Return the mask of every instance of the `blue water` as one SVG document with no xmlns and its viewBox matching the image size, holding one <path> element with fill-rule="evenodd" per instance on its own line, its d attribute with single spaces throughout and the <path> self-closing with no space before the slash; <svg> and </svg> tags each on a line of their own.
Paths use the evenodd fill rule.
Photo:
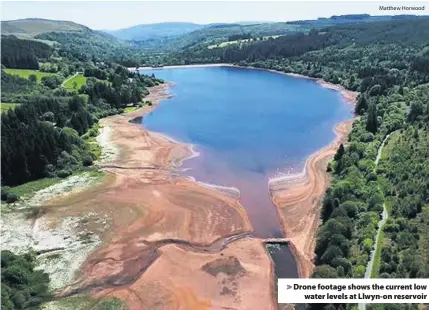
<svg viewBox="0 0 429 310">
<path fill-rule="evenodd" d="M 282 174 L 299 172 L 310 154 L 330 143 L 335 137 L 333 129 L 336 123 L 351 118 L 351 106 L 344 103 L 339 93 L 324 88 L 312 81 L 265 71 L 226 67 L 206 67 L 204 68 L 184 68 L 144 70 L 143 74 L 154 74 L 158 77 L 175 84 L 169 91 L 174 95 L 171 99 L 163 100 L 154 111 L 143 118 L 143 125 L 150 130 L 166 134 L 180 141 L 194 144 L 202 156 L 184 162 L 184 167 L 191 168 L 187 173 L 200 181 L 239 188 L 241 195 L 240 201 L 246 209 L 254 230 L 254 234 L 259 237 L 280 237 L 282 234 L 277 212 L 270 199 L 268 191 L 268 181 L 270 177 Z"/>
</svg>

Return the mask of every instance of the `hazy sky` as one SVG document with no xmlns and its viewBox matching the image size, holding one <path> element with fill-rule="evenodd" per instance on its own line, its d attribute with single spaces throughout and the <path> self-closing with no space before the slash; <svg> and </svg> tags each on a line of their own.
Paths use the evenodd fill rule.
<svg viewBox="0 0 429 310">
<path fill-rule="evenodd" d="M 318 17 L 329 17 L 333 15 L 365 13 L 376 15 L 394 14 L 393 12 L 379 11 L 379 5 L 415 6 L 427 4 L 424 12 L 412 12 L 410 13 L 429 15 L 429 6 L 427 2 L 414 2 L 410 1 L 396 2 L 382 0 L 371 2 L 354 2 L 350 1 L 342 2 L 315 2 L 303 1 L 299 2 L 241 1 L 202 1 L 198 2 L 188 1 L 159 1 L 129 2 L 124 1 L 104 2 L 75 1 L 71 2 L 62 1 L 38 2 L 3 1 L 1 9 L 2 20 L 7 20 L 34 17 L 73 21 L 87 26 L 94 29 L 118 29 L 140 24 L 173 21 L 185 21 L 199 23 L 250 21 L 286 21 L 304 19 L 314 19 Z M 400 11 L 395 14 L 410 14 L 406 11 Z"/>
</svg>

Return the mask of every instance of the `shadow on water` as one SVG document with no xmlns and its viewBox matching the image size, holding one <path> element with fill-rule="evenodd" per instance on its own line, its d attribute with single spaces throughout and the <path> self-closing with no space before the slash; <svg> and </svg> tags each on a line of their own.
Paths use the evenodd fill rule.
<svg viewBox="0 0 429 310">
<path fill-rule="evenodd" d="M 296 268 L 291 268 L 291 266 L 296 266 L 296 261 L 289 248 L 287 243 L 273 241 L 275 242 L 266 242 L 265 246 L 271 257 L 275 265 L 275 271 L 274 280 L 276 284 L 278 279 L 279 278 L 299 278 L 298 273 Z M 295 309 L 300 310 L 306 310 L 306 304 L 294 304 Z M 279 304 L 279 309 L 284 309 L 285 304 Z M 275 293 L 276 300 L 278 292 L 277 289 L 277 285 L 275 285 L 276 290 Z"/>
<path fill-rule="evenodd" d="M 135 124 L 142 124 L 143 122 L 143 116 L 140 116 L 136 117 L 130 120 L 129 122 Z"/>
</svg>

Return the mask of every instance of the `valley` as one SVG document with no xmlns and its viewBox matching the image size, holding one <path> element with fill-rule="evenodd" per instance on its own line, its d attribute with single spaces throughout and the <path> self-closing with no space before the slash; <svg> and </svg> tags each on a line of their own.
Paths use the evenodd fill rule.
<svg viewBox="0 0 429 310">
<path fill-rule="evenodd" d="M 366 273 L 383 278 L 426 278 L 427 274 L 427 245 L 428 205 L 429 86 L 428 17 L 418 16 L 353 14 L 319 19 L 278 22 L 196 23 L 154 23 L 105 32 L 72 22 L 36 18 L 2 21 L 2 82 L 1 87 L 2 131 L 2 309 L 83 309 L 281 309 L 291 306 L 277 304 L 277 277 L 330 278 L 366 278 Z M 330 304 L 336 309 L 352 309 L 353 305 Z M 368 309 L 385 309 L 384 304 L 367 304 Z M 317 303 L 305 306 L 319 310 Z M 399 304 L 394 309 L 409 309 Z"/>
</svg>

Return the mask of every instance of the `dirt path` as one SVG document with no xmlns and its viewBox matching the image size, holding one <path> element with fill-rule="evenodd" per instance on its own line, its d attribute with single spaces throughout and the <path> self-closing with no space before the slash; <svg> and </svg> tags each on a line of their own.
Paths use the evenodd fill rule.
<svg viewBox="0 0 429 310">
<path fill-rule="evenodd" d="M 77 72 L 75 73 L 71 76 L 66 79 L 62 82 L 61 87 L 64 87 L 65 83 L 72 79 L 78 75 L 82 73 L 81 72 Z"/>
<path fill-rule="evenodd" d="M 372 271 L 374 266 L 375 256 L 376 251 L 377 253 L 377 249 L 378 243 L 382 229 L 384 225 L 388 218 L 388 214 L 387 209 L 385 203 L 383 203 L 383 210 L 382 212 L 380 221 L 378 223 L 378 228 L 376 236 L 375 241 L 374 247 L 370 254 L 370 259 L 367 266 L 364 278 L 371 278 Z M 388 134 L 384 139 L 377 152 L 377 154 L 375 162 L 375 170 L 374 168 L 375 171 L 381 158 L 383 149 L 385 145 L 385 144 L 390 136 L 390 134 Z"/>
<path fill-rule="evenodd" d="M 378 228 L 375 240 L 374 247 L 371 251 L 370 255 L 370 259 L 367 265 L 364 277 L 365 279 L 371 278 L 372 271 L 374 267 L 375 259 L 375 255 L 377 252 L 377 248 L 379 245 L 379 241 L 382 229 L 388 218 L 388 212 L 385 203 L 383 203 L 383 209 L 380 220 L 378 223 Z M 391 134 L 387 134 L 377 152 L 377 155 L 375 161 L 375 170 L 378 165 L 381 158 L 383 149 L 387 141 Z M 358 305 L 360 310 L 365 310 L 367 305 L 363 303 Z"/>
<path fill-rule="evenodd" d="M 59 297 L 85 291 L 95 298 L 111 296 L 119 297 L 126 302 L 130 309 L 218 309 L 222 308 L 239 309 L 276 309 L 273 297 L 273 266 L 262 240 L 246 237 L 253 230 L 246 214 L 238 199 L 174 174 L 184 159 L 195 155 L 190 145 L 179 144 L 164 136 L 144 130 L 140 124 L 131 121 L 148 113 L 155 107 L 147 107 L 129 114 L 111 116 L 100 121 L 104 132 L 103 143 L 113 151 L 96 165 L 108 173 L 109 181 L 97 189 L 89 189 L 78 196 L 56 203 L 64 206 L 63 211 L 52 209 L 52 216 L 62 217 L 65 209 L 69 213 L 90 212 L 109 219 L 103 227 L 94 226 L 93 231 L 99 235 L 102 245 L 90 255 L 81 269 L 78 279 L 71 285 L 59 293 Z M 155 103 L 167 97 L 168 83 L 151 89 L 151 95 L 146 99 Z M 212 269 L 220 272 L 210 274 Z"/>
</svg>

